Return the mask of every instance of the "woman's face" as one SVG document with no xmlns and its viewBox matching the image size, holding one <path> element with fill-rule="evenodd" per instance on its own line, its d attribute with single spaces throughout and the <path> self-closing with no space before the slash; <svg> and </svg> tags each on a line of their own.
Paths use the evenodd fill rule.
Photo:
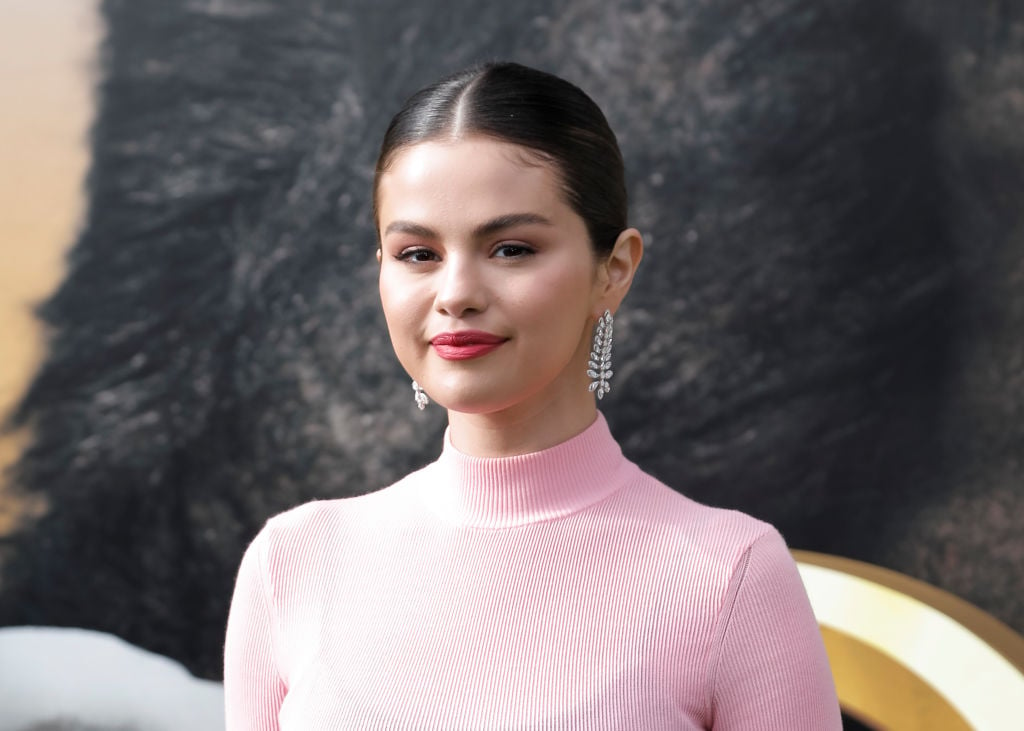
<svg viewBox="0 0 1024 731">
<path fill-rule="evenodd" d="M 402 365 L 432 399 L 452 410 L 468 413 L 493 413 L 518 407 L 543 409 L 590 400 L 585 372 L 594 320 L 605 309 L 601 301 L 602 271 L 593 255 L 584 221 L 566 204 L 555 172 L 521 147 L 481 136 L 452 141 L 418 143 L 399 152 L 379 181 L 378 223 L 381 240 L 380 294 L 392 343 Z"/>
</svg>

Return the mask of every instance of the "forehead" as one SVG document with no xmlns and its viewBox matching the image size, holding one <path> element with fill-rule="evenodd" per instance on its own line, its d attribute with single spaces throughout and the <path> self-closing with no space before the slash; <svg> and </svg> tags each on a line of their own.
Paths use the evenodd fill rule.
<svg viewBox="0 0 1024 731">
<path fill-rule="evenodd" d="M 401 150 L 394 156 L 388 169 L 380 177 L 378 193 L 380 221 L 382 228 L 392 219 L 479 219 L 511 212 L 535 212 L 550 218 L 574 214 L 565 202 L 559 176 L 554 166 L 532 150 L 513 144 L 482 137 L 472 137 L 449 141 L 432 141 L 415 144 Z"/>
</svg>

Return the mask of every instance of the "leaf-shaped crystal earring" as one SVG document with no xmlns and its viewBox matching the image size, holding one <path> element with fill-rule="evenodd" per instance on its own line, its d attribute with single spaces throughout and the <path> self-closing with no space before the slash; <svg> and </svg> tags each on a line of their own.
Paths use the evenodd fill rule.
<svg viewBox="0 0 1024 731">
<path fill-rule="evenodd" d="M 607 309 L 597 323 L 594 332 L 592 349 L 588 363 L 587 375 L 593 380 L 588 389 L 591 392 L 596 392 L 597 399 L 602 399 L 604 394 L 610 391 L 610 379 L 613 374 L 611 367 L 611 357 L 613 326 L 613 316 Z"/>
<path fill-rule="evenodd" d="M 412 380 L 412 388 L 414 391 L 414 400 L 419 410 L 424 410 L 426 406 L 429 402 L 429 398 L 416 381 Z"/>
</svg>

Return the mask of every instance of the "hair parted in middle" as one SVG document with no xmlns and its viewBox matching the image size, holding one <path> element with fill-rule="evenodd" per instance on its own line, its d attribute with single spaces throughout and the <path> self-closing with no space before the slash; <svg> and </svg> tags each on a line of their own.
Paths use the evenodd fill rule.
<svg viewBox="0 0 1024 731">
<path fill-rule="evenodd" d="M 599 256 L 609 255 L 619 234 L 627 227 L 628 208 L 623 159 L 614 134 L 598 105 L 577 86 L 557 76 L 512 62 L 485 62 L 454 74 L 416 92 L 393 118 L 385 134 L 376 166 L 373 192 L 375 217 L 377 212 L 379 180 L 401 149 L 418 143 L 480 135 L 521 146 L 555 169 L 569 205 L 585 222 L 594 252 Z"/>
</svg>

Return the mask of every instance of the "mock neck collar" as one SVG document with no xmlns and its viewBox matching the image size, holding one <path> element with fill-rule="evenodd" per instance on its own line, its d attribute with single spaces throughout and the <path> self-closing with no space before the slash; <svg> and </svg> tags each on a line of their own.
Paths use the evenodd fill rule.
<svg viewBox="0 0 1024 731">
<path fill-rule="evenodd" d="M 602 414 L 598 412 L 597 418 L 590 427 L 566 441 L 544 450 L 527 454 L 494 458 L 473 457 L 457 450 L 451 442 L 450 431 L 446 429 L 442 454 L 433 466 L 430 506 L 449 522 L 480 528 L 505 528 L 555 519 L 577 512 L 609 496 L 626 482 L 625 470 L 632 465 L 625 459 Z"/>
</svg>

